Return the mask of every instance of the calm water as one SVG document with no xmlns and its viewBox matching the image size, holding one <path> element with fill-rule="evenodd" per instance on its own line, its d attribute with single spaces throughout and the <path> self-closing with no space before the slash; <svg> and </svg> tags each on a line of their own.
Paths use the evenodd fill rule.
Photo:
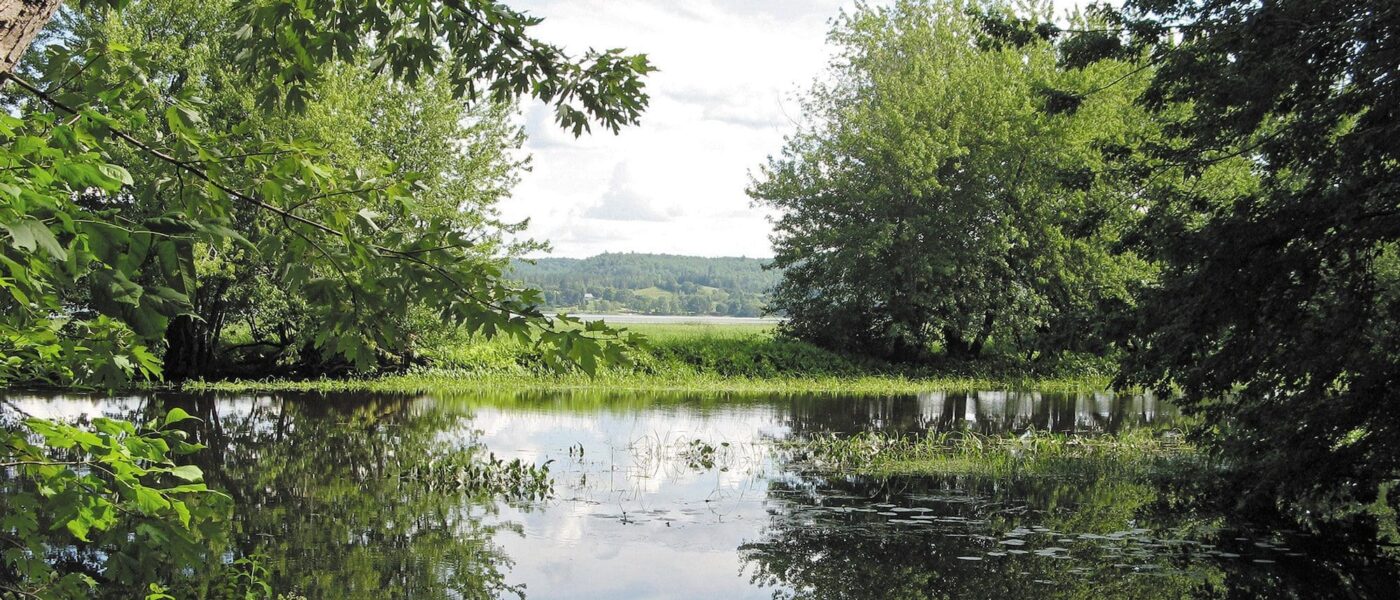
<svg viewBox="0 0 1400 600">
<path fill-rule="evenodd" d="M 1371 545 L 1345 542 L 1355 532 L 1333 531 L 1327 537 L 1248 528 L 1219 516 L 1166 508 L 1164 492 L 1138 482 L 1088 479 L 983 480 L 975 477 L 871 478 L 825 475 L 793 462 L 772 442 L 794 436 L 867 430 L 910 431 L 969 428 L 987 432 L 1032 428 L 1093 434 L 1147 423 L 1170 424 L 1176 411 L 1153 398 L 984 391 L 877 399 L 570 393 L 488 393 L 456 396 L 294 395 L 92 398 L 9 395 L 11 402 L 36 415 L 70 417 L 104 415 L 131 418 L 178 405 L 203 418 L 192 433 L 211 448 L 198 456 L 211 484 L 232 494 L 240 508 L 236 539 L 241 551 L 267 555 L 276 586 L 317 598 L 790 598 L 963 598 L 1400 597 L 1396 567 Z M 448 448 L 549 465 L 554 493 L 546 499 L 470 497 L 445 482 L 423 482 L 410 476 Z"/>
</svg>

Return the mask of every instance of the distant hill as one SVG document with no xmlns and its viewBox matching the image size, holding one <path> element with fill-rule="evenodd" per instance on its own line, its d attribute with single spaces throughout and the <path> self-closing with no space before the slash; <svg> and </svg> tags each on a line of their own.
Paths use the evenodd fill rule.
<svg viewBox="0 0 1400 600">
<path fill-rule="evenodd" d="M 712 258 L 656 254 L 608 253 L 585 259 L 557 258 L 537 258 L 534 265 L 520 260 L 513 265 L 510 278 L 544 292 L 546 309 L 606 313 L 623 312 L 664 315 L 698 315 L 761 316 L 770 289 L 782 278 L 780 272 L 762 270 L 765 260 L 745 258 Z"/>
</svg>

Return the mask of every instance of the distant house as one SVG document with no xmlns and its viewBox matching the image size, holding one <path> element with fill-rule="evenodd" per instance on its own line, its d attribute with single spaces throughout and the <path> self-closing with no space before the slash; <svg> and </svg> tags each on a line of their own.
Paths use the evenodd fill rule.
<svg viewBox="0 0 1400 600">
<path fill-rule="evenodd" d="M 585 293 L 583 297 L 584 297 L 585 300 L 590 300 L 595 299 L 595 296 L 591 293 Z"/>
</svg>

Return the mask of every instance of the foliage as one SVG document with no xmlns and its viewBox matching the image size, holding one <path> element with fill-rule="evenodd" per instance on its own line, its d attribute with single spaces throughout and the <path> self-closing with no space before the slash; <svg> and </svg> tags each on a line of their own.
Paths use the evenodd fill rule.
<svg viewBox="0 0 1400 600">
<path fill-rule="evenodd" d="M 480 87 L 498 102 L 528 94 L 554 107 L 559 125 L 577 135 L 589 131 L 594 120 L 616 133 L 622 126 L 636 124 L 648 100 L 639 77 L 654 70 L 644 55 L 626 55 L 622 49 L 590 50 L 580 59 L 571 58 L 560 48 L 533 38 L 528 30 L 543 21 L 492 0 L 262 0 L 242 5 L 236 21 L 245 24 L 235 34 L 243 42 L 236 57 L 249 75 L 266 78 L 260 93 L 265 105 L 280 99 L 293 109 L 312 95 L 311 85 L 323 74 L 320 66 L 368 52 L 371 65 L 411 84 L 441 69 L 455 97 L 476 96 Z M 111 4 L 125 4 L 127 0 L 99 0 Z"/>
<path fill-rule="evenodd" d="M 1151 190 L 1152 203 L 1137 235 L 1143 249 L 1163 265 L 1161 284 L 1145 295 L 1122 381 L 1181 389 L 1182 404 L 1207 418 L 1204 438 L 1238 467 L 1238 479 L 1232 488 L 1244 504 L 1267 505 L 1279 500 L 1317 516 L 1329 506 L 1370 504 L 1385 483 L 1400 477 L 1400 416 L 1393 410 L 1400 367 L 1400 277 L 1395 256 L 1400 229 L 1395 190 L 1400 189 L 1400 118 L 1400 14 L 1393 3 L 1286 0 L 1276 2 L 1137 0 L 1093 45 L 1150 47 L 1159 67 L 1143 99 L 1171 137 L 1131 164 L 1148 174 L 1182 165 L 1192 177 Z M 1246 183 L 1211 192 L 1210 169 L 1227 160 L 1245 164 Z"/>
<path fill-rule="evenodd" d="M 262 324 L 297 326 L 278 341 L 362 369 L 412 350 L 411 314 L 418 310 L 486 337 L 507 336 L 538 349 L 544 365 L 594 371 L 599 364 L 623 361 L 621 333 L 599 324 L 543 317 L 537 293 L 512 287 L 500 277 L 505 258 L 517 250 L 501 241 L 514 226 L 496 221 L 490 206 L 513 181 L 520 138 L 503 106 L 523 93 L 552 105 L 561 126 L 579 136 L 595 122 L 612 131 L 636 122 L 647 101 L 640 79 L 653 69 L 645 57 L 611 49 L 575 59 L 530 35 L 539 20 L 489 0 L 439 2 L 410 0 L 207 2 L 89 0 L 61 13 L 15 71 L 0 74 L 0 296 L 0 381 L 112 387 L 137 379 L 191 375 L 218 341 L 230 296 L 243 303 L 253 333 Z M 43 444 L 21 433 L 4 433 L 4 557 L 3 583 L 16 593 L 74 597 L 94 593 L 151 598 L 271 594 L 254 553 L 238 558 L 227 586 L 216 583 L 230 554 L 219 529 L 228 504 L 204 487 L 201 469 L 170 458 L 196 449 L 172 428 L 186 413 L 174 410 L 151 433 L 114 419 L 94 420 L 95 432 L 34 418 L 24 424 Z M 498 484 L 538 485 L 539 471 L 494 460 L 444 464 L 443 469 L 473 491 Z M 38 28 L 52 12 L 25 10 L 23 28 Z M 491 102 L 469 104 L 482 90 Z M 56 526 L 73 539 L 49 535 Z M 8 58 L 26 49 L 2 48 Z"/>
<path fill-rule="evenodd" d="M 410 86 L 373 74 L 361 61 L 328 69 L 316 85 L 317 94 L 300 113 L 255 111 L 253 94 L 224 63 L 210 58 L 231 55 L 237 22 L 233 3 L 208 2 L 192 8 L 177 2 L 145 2 L 120 14 L 72 14 L 60 19 L 56 27 L 65 35 L 97 44 L 119 44 L 164 58 L 147 73 L 157 81 L 176 81 L 167 88 L 202 99 L 205 119 L 266 132 L 269 137 L 313 140 L 324 161 L 346 172 L 368 172 L 388 164 L 396 176 L 416 178 L 411 211 L 397 215 L 390 205 L 367 205 L 359 210 L 379 215 L 374 222 L 382 234 L 411 235 L 423 220 L 438 221 L 472 239 L 470 258 L 484 268 L 500 268 L 517 247 L 501 239 L 519 227 L 496 220 L 493 203 L 509 190 L 522 163 L 514 157 L 524 134 L 510 122 L 511 110 L 501 103 L 465 103 L 452 96 L 444 79 L 431 78 Z M 275 250 L 287 230 L 278 219 L 235 208 L 232 217 L 235 229 L 252 244 L 271 252 L 251 252 L 237 244 L 198 244 L 191 248 L 196 286 L 191 298 L 194 315 L 176 317 L 164 332 L 164 375 L 181 378 L 228 370 L 273 372 L 326 370 L 335 366 L 316 348 L 314 323 L 325 321 L 326 306 L 302 291 L 281 284 L 288 257 Z M 412 357 L 414 337 L 423 329 L 440 326 L 440 317 L 431 314 L 421 322 L 375 311 L 364 317 L 388 318 L 398 332 L 376 345 L 379 359 Z M 324 215 L 346 207 L 343 194 L 299 201 L 302 214 Z M 145 127 L 133 132 L 145 139 L 171 135 L 158 107 L 150 107 Z M 336 264 L 315 253 L 298 260 L 318 275 L 336 274 Z M 159 212 L 167 198 L 135 199 L 127 214 Z M 149 165 L 133 154 L 131 172 L 136 179 L 159 176 L 160 165 Z M 225 342 L 230 329 L 247 336 L 231 345 Z M 36 78 L 44 79 L 45 64 L 38 60 Z"/>
<path fill-rule="evenodd" d="M 1151 275 L 1148 265 L 1120 248 L 1123 229 L 1137 217 L 1132 194 L 1106 166 L 1101 147 L 1131 148 L 1154 136 L 1153 125 L 1131 101 L 1148 77 L 1136 60 L 1097 63 L 1081 70 L 1062 67 L 1055 45 L 1037 36 L 1009 45 L 985 32 L 976 15 L 1010 13 L 1001 3 L 905 0 L 883 9 L 863 5 L 838 17 L 828 39 L 837 49 L 828 79 L 816 82 L 803 104 L 809 121 L 762 170 L 749 191 L 756 201 L 777 210 L 774 265 L 785 270 L 771 307 L 788 313 L 787 331 L 826 347 L 848 349 L 900 360 L 925 360 L 935 343 L 955 357 L 977 356 L 991 342 L 1021 353 L 1070 349 L 1102 352 L 1115 324 L 1130 307 L 1134 290 Z M 1066 88 L 1098 91 L 1069 110 L 1049 91 Z"/>
<path fill-rule="evenodd" d="M 510 287 L 501 279 L 500 266 L 460 220 L 419 208 L 423 188 L 453 176 L 439 164 L 413 164 L 412 157 L 373 155 L 346 160 L 311 127 L 275 127 L 305 113 L 336 88 L 335 77 L 351 64 L 389 73 L 380 83 L 422 84 L 425 94 L 460 99 L 480 85 L 499 101 L 524 92 L 554 105 L 562 125 L 580 134 L 592 119 L 612 129 L 635 121 L 646 101 L 639 78 L 652 69 L 644 57 L 609 51 L 574 60 L 528 34 L 536 20 L 494 2 L 443 3 L 407 1 L 214 3 L 178 13 L 174 3 L 111 1 L 85 2 L 90 28 L 61 29 L 31 54 L 24 72 L 6 74 L 9 110 L 0 119 L 0 226 L 4 231 L 0 339 L 4 352 L 24 359 L 5 363 L 0 379 L 39 376 L 55 383 L 110 385 L 157 372 L 151 357 L 174 320 L 198 316 L 198 259 L 211 253 L 252 255 L 273 266 L 266 281 L 307 301 L 305 337 L 317 351 L 365 369 L 404 343 L 407 312 L 420 305 L 440 318 L 481 332 L 535 340 L 556 363 L 592 368 L 600 360 L 621 360 L 616 332 L 603 327 L 559 329 L 538 311 L 538 294 Z M 184 26 L 176 36 L 163 32 L 150 44 L 128 44 L 120 34 L 162 10 Z M 207 41 L 179 54 L 169 51 L 199 40 L 185 38 L 208 31 Z M 71 341 L 88 329 L 99 333 L 91 344 Z M 431 171 L 410 174 L 397 162 Z M 444 197 L 454 197 L 450 182 L 442 182 Z"/>
<path fill-rule="evenodd" d="M 720 315 L 755 317 L 763 314 L 769 292 L 780 279 L 779 272 L 764 269 L 762 260 L 745 258 L 712 258 L 631 253 L 627 254 L 602 254 L 585 259 L 547 258 L 515 261 L 508 275 L 542 292 L 545 306 L 553 308 L 573 307 L 582 312 L 631 312 L 649 314 Z"/>
<path fill-rule="evenodd" d="M 187 441 L 186 432 L 175 426 L 191 418 L 184 410 L 176 409 L 140 428 L 127 421 L 99 418 L 86 427 L 27 417 L 18 428 L 0 430 L 1 513 L 0 538 L 5 544 L 0 565 L 0 590 L 7 597 L 87 598 L 99 592 L 110 597 L 133 597 L 160 590 L 168 594 L 191 595 L 236 582 L 218 580 L 240 572 L 240 565 L 223 565 L 230 505 L 227 496 L 207 488 L 201 468 L 188 462 L 189 455 L 204 446 Z M 197 574 L 193 579 L 177 576 L 187 570 Z"/>
<path fill-rule="evenodd" d="M 641 324 L 630 328 L 640 342 L 630 356 L 630 363 L 610 370 L 621 373 L 660 374 L 694 373 L 721 377 L 832 376 L 877 372 L 891 366 L 881 361 L 837 353 L 779 334 L 771 325 Z M 489 341 L 457 332 L 425 340 L 424 355 L 433 367 L 485 371 L 511 371 L 549 376 L 537 352 L 527 346 L 507 341 Z"/>
<path fill-rule="evenodd" d="M 629 328 L 642 341 L 631 354 L 631 363 L 610 369 L 612 373 L 658 376 L 687 376 L 751 378 L 826 378 L 882 376 L 934 379 L 960 378 L 1001 380 L 1026 379 L 1068 379 L 1110 375 L 1114 363 L 1096 357 L 1068 353 L 1032 361 L 1014 357 L 990 357 L 978 360 L 939 359 L 916 365 L 895 363 L 854 353 L 827 349 L 790 336 L 770 325 L 644 324 Z M 506 371 L 548 377 L 537 354 L 531 347 L 508 341 L 489 341 L 451 333 L 424 340 L 424 355 L 433 367 L 488 372 Z"/>
</svg>

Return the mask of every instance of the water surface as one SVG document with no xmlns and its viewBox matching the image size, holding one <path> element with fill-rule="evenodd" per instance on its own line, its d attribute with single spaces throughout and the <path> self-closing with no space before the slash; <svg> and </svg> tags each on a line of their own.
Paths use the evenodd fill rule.
<svg viewBox="0 0 1400 600">
<path fill-rule="evenodd" d="M 870 478 L 819 472 L 797 461 L 774 442 L 804 435 L 968 429 L 989 433 L 1035 429 L 1094 435 L 1137 426 L 1170 427 L 1177 412 L 1151 396 L 950 390 L 895 397 L 673 395 L 652 393 L 510 392 L 449 395 L 160 395 L 113 398 L 10 394 L 10 402 L 35 415 L 140 417 L 179 405 L 201 418 L 191 433 L 211 448 L 197 456 L 212 486 L 229 491 L 239 507 L 236 541 L 240 552 L 267 555 L 276 586 L 315 598 L 480 598 L 690 598 L 1399 597 L 1395 566 L 1376 547 L 1345 540 L 1351 531 L 1325 537 L 1256 527 L 1164 505 L 1164 489 L 1110 477 L 991 480 L 971 476 Z M 449 449 L 549 465 L 553 488 L 548 498 L 504 498 L 467 494 L 447 480 L 422 476 Z"/>
</svg>

